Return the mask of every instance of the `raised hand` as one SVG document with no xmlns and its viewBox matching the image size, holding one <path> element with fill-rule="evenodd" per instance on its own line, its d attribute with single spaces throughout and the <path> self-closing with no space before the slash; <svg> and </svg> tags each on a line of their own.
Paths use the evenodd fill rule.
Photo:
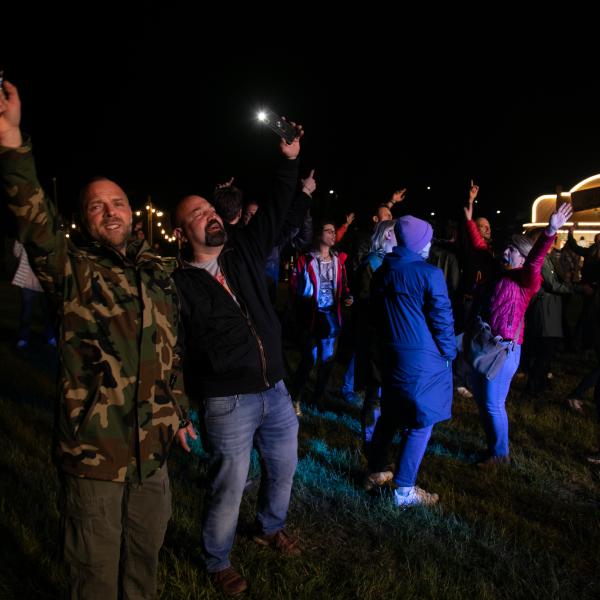
<svg viewBox="0 0 600 600">
<path fill-rule="evenodd" d="M 560 228 L 569 220 L 573 213 L 573 209 L 571 205 L 567 203 L 560 206 L 550 217 L 548 226 L 546 230 L 548 235 L 555 235 Z"/>
<path fill-rule="evenodd" d="M 282 137 L 280 143 L 280 149 L 283 155 L 287 158 L 291 160 L 296 159 L 300 152 L 300 138 L 304 135 L 304 131 L 301 125 L 297 125 L 294 121 L 289 123 L 296 129 L 296 136 L 292 142 L 288 144 Z"/>
<path fill-rule="evenodd" d="M 348 226 L 352 224 L 352 223 L 355 219 L 355 214 L 356 213 L 352 212 L 346 215 L 346 225 Z"/>
<path fill-rule="evenodd" d="M 403 189 L 395 191 L 392 195 L 390 199 L 390 203 L 395 204 L 404 200 L 406 193 L 406 188 L 403 188 Z"/>
<path fill-rule="evenodd" d="M 315 169 L 311 169 L 310 173 L 305 179 L 301 179 L 302 187 L 303 192 L 310 196 L 316 190 L 317 186 L 316 181 L 314 177 Z"/>
<path fill-rule="evenodd" d="M 465 216 L 467 220 L 472 220 L 473 214 L 473 205 L 476 198 L 478 194 L 479 189 L 478 185 L 474 184 L 473 180 L 471 180 L 471 184 L 469 194 L 468 205 L 464 209 Z"/>
<path fill-rule="evenodd" d="M 220 189 L 233 186 L 234 179 L 233 175 L 229 180 L 223 183 L 217 184 L 215 189 Z"/>
<path fill-rule="evenodd" d="M 469 203 L 473 205 L 473 203 L 477 197 L 479 190 L 479 185 L 475 184 L 474 183 L 472 179 L 471 182 L 469 194 Z"/>
</svg>

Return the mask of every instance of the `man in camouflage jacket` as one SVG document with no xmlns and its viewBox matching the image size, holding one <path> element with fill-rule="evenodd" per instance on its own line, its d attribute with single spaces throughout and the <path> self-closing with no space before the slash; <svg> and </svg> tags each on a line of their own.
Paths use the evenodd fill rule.
<svg viewBox="0 0 600 600">
<path fill-rule="evenodd" d="M 118 185 L 106 179 L 93 180 L 81 193 L 81 215 L 90 242 L 76 246 L 59 227 L 56 210 L 38 183 L 29 140 L 23 140 L 19 129 L 20 103 L 16 88 L 6 81 L 4 95 L 0 90 L 0 176 L 9 206 L 17 218 L 20 241 L 24 242 L 34 270 L 58 314 L 60 368 L 55 452 L 61 479 L 60 507 L 64 546 L 72 597 L 117 598 L 120 560 L 123 596 L 127 597 L 155 597 L 158 554 L 172 509 L 166 461 L 169 448 L 175 436 L 185 440 L 184 431 L 193 431 L 186 421 L 181 377 L 177 377 L 179 361 L 176 349 L 178 322 L 177 292 L 166 269 L 143 241 L 130 242 L 132 214 L 126 195 Z"/>
</svg>

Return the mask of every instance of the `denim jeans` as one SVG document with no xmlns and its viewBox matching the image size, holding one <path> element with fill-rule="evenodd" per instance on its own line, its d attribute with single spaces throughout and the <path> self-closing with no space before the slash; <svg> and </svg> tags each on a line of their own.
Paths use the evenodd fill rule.
<svg viewBox="0 0 600 600">
<path fill-rule="evenodd" d="M 344 396 L 354 393 L 355 366 L 356 353 L 353 352 L 344 375 L 341 391 Z"/>
<path fill-rule="evenodd" d="M 511 381 L 519 365 L 521 350 L 521 345 L 515 345 L 513 350 L 511 350 L 501 370 L 493 380 L 487 380 L 485 376 L 473 372 L 473 392 L 479 408 L 480 416 L 485 432 L 490 456 L 509 456 L 508 419 L 505 406 L 506 399 L 510 388 Z M 510 341 L 505 343 L 509 345 Z"/>
<path fill-rule="evenodd" d="M 400 487 L 411 487 L 415 485 L 416 480 L 421 462 L 425 453 L 432 431 L 433 425 L 417 429 L 412 427 L 400 432 L 401 439 L 399 456 L 394 481 Z"/>
<path fill-rule="evenodd" d="M 325 392 L 330 375 L 334 365 L 334 360 L 337 347 L 337 337 L 320 339 L 306 334 L 302 344 L 302 351 L 300 363 L 292 379 L 291 390 L 295 400 L 299 400 L 301 393 L 305 386 L 309 378 L 313 366 L 318 363 L 316 382 L 313 394 L 313 401 L 318 400 L 321 395 Z"/>
<path fill-rule="evenodd" d="M 247 479 L 252 449 L 255 445 L 261 458 L 262 474 L 259 495 L 257 520 L 264 534 L 271 534 L 284 528 L 289 504 L 293 479 L 297 463 L 297 444 L 298 420 L 284 382 L 280 381 L 264 392 L 207 398 L 204 403 L 204 423 L 206 440 L 210 457 L 211 479 L 202 533 L 204 561 L 209 572 L 220 571 L 230 565 L 229 556 L 233 543 L 238 520 L 240 504 Z"/>
<path fill-rule="evenodd" d="M 375 429 L 368 448 L 367 456 L 370 472 L 380 472 L 388 470 L 389 459 L 392 443 L 395 435 L 399 430 L 401 439 L 400 450 L 394 477 L 394 481 L 400 486 L 409 487 L 414 485 L 424 455 L 433 429 L 433 424 L 421 428 L 407 427 L 405 423 L 405 415 L 396 398 L 384 396 L 381 401 L 381 413 L 376 423 Z"/>
</svg>

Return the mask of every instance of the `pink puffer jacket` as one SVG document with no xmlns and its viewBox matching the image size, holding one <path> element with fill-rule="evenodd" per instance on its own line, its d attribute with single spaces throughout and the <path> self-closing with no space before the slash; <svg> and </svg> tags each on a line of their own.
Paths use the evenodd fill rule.
<svg viewBox="0 0 600 600">
<path fill-rule="evenodd" d="M 548 236 L 544 231 L 538 238 L 528 255 L 522 268 L 508 270 L 502 272 L 494 286 L 491 297 L 490 312 L 490 326 L 493 334 L 498 335 L 505 339 L 513 339 L 524 318 L 525 312 L 532 297 L 539 289 L 542 282 L 541 271 L 546 254 L 552 246 L 555 236 Z M 474 221 L 468 220 L 466 224 L 468 238 L 475 249 L 484 250 L 487 246 L 481 236 Z M 524 325 L 521 324 L 518 343 L 522 344 Z"/>
</svg>

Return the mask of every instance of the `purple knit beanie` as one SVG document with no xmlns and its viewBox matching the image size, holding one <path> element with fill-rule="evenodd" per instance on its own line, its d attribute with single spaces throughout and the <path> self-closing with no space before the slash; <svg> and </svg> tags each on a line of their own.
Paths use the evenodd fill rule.
<svg viewBox="0 0 600 600">
<path fill-rule="evenodd" d="M 433 234 L 431 225 L 428 222 L 409 215 L 398 218 L 394 228 L 398 246 L 403 246 L 416 253 L 420 253 L 431 240 Z"/>
</svg>

